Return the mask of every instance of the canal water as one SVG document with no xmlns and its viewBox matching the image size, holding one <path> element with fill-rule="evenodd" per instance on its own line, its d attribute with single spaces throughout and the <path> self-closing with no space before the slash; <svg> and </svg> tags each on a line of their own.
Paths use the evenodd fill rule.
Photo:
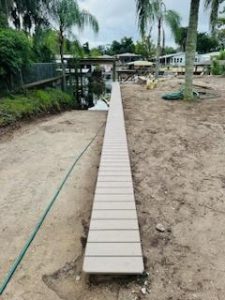
<svg viewBox="0 0 225 300">
<path fill-rule="evenodd" d="M 108 111 L 109 107 L 106 103 L 107 102 L 103 101 L 101 97 L 99 99 L 95 99 L 94 102 L 95 105 L 93 107 L 89 108 L 89 110 L 93 110 Z M 106 89 L 106 94 L 102 95 L 103 98 L 108 100 L 109 102 L 111 93 L 112 85 L 112 80 L 113 79 L 105 77 L 104 81 Z"/>
<path fill-rule="evenodd" d="M 95 106 L 91 108 L 88 109 L 90 110 L 100 110 L 107 111 L 109 108 L 105 102 L 103 100 L 99 99 L 97 100 L 96 101 Z"/>
</svg>

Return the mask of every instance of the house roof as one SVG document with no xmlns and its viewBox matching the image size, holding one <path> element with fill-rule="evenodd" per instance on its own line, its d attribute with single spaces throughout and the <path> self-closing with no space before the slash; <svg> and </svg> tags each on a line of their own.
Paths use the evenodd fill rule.
<svg viewBox="0 0 225 300">
<path fill-rule="evenodd" d="M 140 55 L 132 53 L 124 53 L 116 55 L 118 57 L 140 57 Z"/>
<path fill-rule="evenodd" d="M 104 55 L 98 57 L 101 58 L 113 58 L 113 56 L 108 55 L 104 54 Z"/>
</svg>

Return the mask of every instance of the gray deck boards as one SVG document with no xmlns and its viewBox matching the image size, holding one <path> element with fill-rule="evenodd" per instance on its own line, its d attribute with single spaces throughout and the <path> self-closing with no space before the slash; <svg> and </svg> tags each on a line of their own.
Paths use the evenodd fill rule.
<svg viewBox="0 0 225 300">
<path fill-rule="evenodd" d="M 87 243 L 85 253 L 83 269 L 86 273 L 95 274 L 140 274 L 144 271 L 143 258 L 140 239 L 139 228 L 132 179 L 123 112 L 122 102 L 120 88 L 118 83 L 114 83 L 113 86 L 109 112 L 108 115 L 103 145 L 99 170 L 95 193 L 92 213 Z"/>
</svg>

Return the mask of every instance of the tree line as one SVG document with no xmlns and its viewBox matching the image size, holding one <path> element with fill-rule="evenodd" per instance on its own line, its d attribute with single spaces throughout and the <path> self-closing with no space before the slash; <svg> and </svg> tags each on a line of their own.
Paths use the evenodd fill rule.
<svg viewBox="0 0 225 300">
<path fill-rule="evenodd" d="M 90 49 L 88 43 L 85 43 L 85 46 L 83 48 L 83 55 L 90 56 L 109 55 L 113 56 L 114 55 L 126 53 L 133 53 L 138 54 L 145 59 L 149 59 L 155 56 L 156 52 L 156 46 L 152 39 L 150 35 L 143 39 L 135 42 L 131 37 L 123 37 L 120 41 L 114 40 L 111 44 L 105 45 L 101 45 L 97 47 Z M 201 54 L 207 53 L 220 50 L 224 50 L 224 44 L 225 40 L 222 34 L 223 30 L 219 30 L 220 37 L 214 36 L 208 33 L 204 32 L 197 32 L 197 40 L 196 51 Z M 172 54 L 180 51 L 185 53 L 186 47 L 186 43 L 187 37 L 188 27 L 179 27 L 174 37 L 176 46 L 171 47 L 166 45 L 166 44 L 161 48 L 160 55 Z"/>
</svg>

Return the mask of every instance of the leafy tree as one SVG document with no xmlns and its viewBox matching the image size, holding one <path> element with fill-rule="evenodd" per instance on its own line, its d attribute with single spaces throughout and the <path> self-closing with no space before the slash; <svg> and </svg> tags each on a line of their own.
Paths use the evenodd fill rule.
<svg viewBox="0 0 225 300">
<path fill-rule="evenodd" d="M 94 32 L 98 32 L 99 28 L 98 23 L 95 17 L 85 10 L 81 10 L 76 0 L 53 0 L 50 4 L 50 12 L 54 22 L 58 27 L 59 39 L 59 43 L 61 62 L 62 67 L 63 83 L 63 88 L 65 89 L 66 82 L 65 73 L 64 52 L 65 34 L 71 34 L 71 30 L 74 25 L 79 29 L 82 30 L 86 25 L 90 25 Z"/>
<path fill-rule="evenodd" d="M 100 55 L 104 55 L 106 50 L 106 47 L 102 45 L 100 45 L 97 47 L 98 51 L 102 54 Z"/>
<path fill-rule="evenodd" d="M 140 55 L 144 58 L 148 60 L 154 56 L 155 54 L 155 47 L 151 40 L 151 37 L 149 36 L 142 38 L 142 41 L 138 41 L 136 44 L 135 49 L 135 53 Z"/>
<path fill-rule="evenodd" d="M 115 40 L 113 41 L 108 50 L 104 51 L 107 53 L 105 54 L 113 55 L 125 53 L 134 53 L 135 51 L 135 45 L 131 37 L 123 37 L 120 42 Z"/>
<path fill-rule="evenodd" d="M 218 50 L 219 46 L 219 42 L 218 38 L 214 35 L 212 36 L 206 33 L 197 33 L 197 40 L 196 51 L 200 53 L 205 53 Z M 176 42 L 180 47 L 181 51 L 185 52 L 186 48 L 186 43 L 187 37 L 188 27 L 180 27 L 178 31 L 176 37 Z"/>
<path fill-rule="evenodd" d="M 201 53 L 205 53 L 214 51 L 218 50 L 219 46 L 219 44 L 218 39 L 214 36 L 210 36 L 206 33 L 198 33 L 197 36 L 197 52 Z"/>
<path fill-rule="evenodd" d="M 121 52 L 121 46 L 120 42 L 116 41 L 113 41 L 112 44 L 107 52 L 110 56 L 111 55 L 120 54 Z"/>
<path fill-rule="evenodd" d="M 165 46 L 165 33 L 163 29 L 163 24 L 166 23 L 170 28 L 174 36 L 180 26 L 180 21 L 181 19 L 178 13 L 172 10 L 167 10 L 165 3 L 161 0 L 136 0 L 137 4 L 137 12 L 139 23 L 139 28 L 142 38 L 146 33 L 146 31 L 150 32 L 152 28 L 152 24 L 157 23 L 158 33 L 157 45 L 156 54 L 156 77 L 158 77 L 160 64 L 160 57 L 162 50 Z M 163 48 L 161 46 L 163 36 Z"/>
<path fill-rule="evenodd" d="M 134 53 L 135 51 L 135 46 L 133 41 L 131 37 L 125 37 L 121 39 L 121 46 L 120 53 Z"/>
<path fill-rule="evenodd" d="M 55 56 L 58 52 L 58 37 L 57 32 L 50 29 L 47 29 L 37 28 L 33 36 L 33 44 L 34 60 L 38 62 L 48 62 L 53 61 Z"/>
<path fill-rule="evenodd" d="M 165 47 L 163 51 L 163 55 L 166 55 L 176 53 L 176 49 L 175 49 L 172 47 Z"/>
<path fill-rule="evenodd" d="M 0 81 L 5 82 L 8 87 L 13 85 L 13 76 L 21 72 L 23 68 L 24 68 L 30 64 L 32 55 L 31 44 L 29 40 L 25 34 L 12 29 L 0 29 L 0 76 L 1 80 Z"/>
<path fill-rule="evenodd" d="M 99 48 L 99 47 L 95 48 L 92 48 L 90 51 L 90 56 L 93 57 L 98 57 L 103 55 L 103 53 Z"/>
<path fill-rule="evenodd" d="M 73 40 L 75 41 L 72 41 L 71 45 L 71 49 L 70 54 L 71 54 L 75 57 L 84 57 L 85 55 L 83 49 L 78 40 Z"/>
</svg>

